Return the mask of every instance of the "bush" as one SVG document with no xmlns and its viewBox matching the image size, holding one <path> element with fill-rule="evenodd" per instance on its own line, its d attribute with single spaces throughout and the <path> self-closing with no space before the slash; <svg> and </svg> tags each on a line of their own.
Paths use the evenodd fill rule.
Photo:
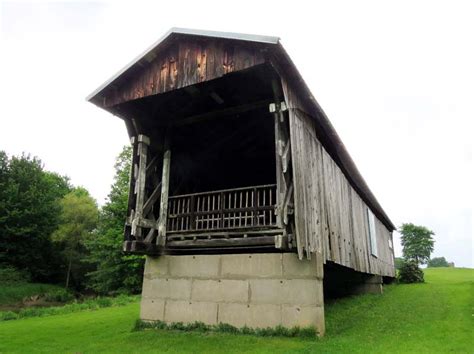
<svg viewBox="0 0 474 354">
<path fill-rule="evenodd" d="M 405 261 L 402 265 L 399 272 L 399 282 L 402 283 L 419 283 L 424 282 L 424 275 L 423 271 L 419 268 L 417 262 L 413 261 Z"/>
<path fill-rule="evenodd" d="M 97 303 L 99 307 L 108 307 L 112 306 L 112 300 L 110 298 L 104 297 L 100 297 L 96 299 L 96 303 Z M 122 304 L 122 300 L 120 300 L 121 302 Z"/>
<path fill-rule="evenodd" d="M 6 311 L 4 312 L 0 312 L 0 321 L 2 321 L 13 320 L 18 319 L 18 314 L 14 312 L 10 311 Z"/>
</svg>

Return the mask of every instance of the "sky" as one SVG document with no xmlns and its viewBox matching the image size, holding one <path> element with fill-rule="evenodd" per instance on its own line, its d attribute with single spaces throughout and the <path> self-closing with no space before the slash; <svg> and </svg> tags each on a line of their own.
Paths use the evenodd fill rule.
<svg viewBox="0 0 474 354">
<path fill-rule="evenodd" d="M 159 38 L 171 27 L 181 27 L 278 36 L 341 137 L 357 166 L 386 212 L 397 226 L 407 222 L 423 225 L 435 232 L 435 250 L 432 257 L 443 256 L 458 266 L 473 267 L 473 211 L 474 27 L 474 2 L 450 0 L 442 1 L 333 1 L 241 1 L 228 3 L 213 1 L 84 1 L 0 1 L 0 149 L 11 155 L 27 153 L 40 157 L 47 169 L 69 176 L 73 184 L 85 186 L 100 204 L 104 203 L 112 182 L 114 159 L 129 140 L 121 120 L 87 102 L 85 97 Z M 399 234 L 394 233 L 396 255 L 401 256 Z"/>
</svg>

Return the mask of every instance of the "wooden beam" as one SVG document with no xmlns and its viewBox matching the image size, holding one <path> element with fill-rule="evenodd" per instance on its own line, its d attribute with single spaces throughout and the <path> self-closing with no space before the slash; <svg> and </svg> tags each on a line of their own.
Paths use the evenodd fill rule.
<svg viewBox="0 0 474 354">
<path fill-rule="evenodd" d="M 281 157 L 283 173 L 287 173 L 291 157 L 290 148 L 290 142 L 289 140 L 283 150 Z"/>
<path fill-rule="evenodd" d="M 138 173 L 136 182 L 135 187 L 136 196 L 135 215 L 135 219 L 139 219 L 143 217 L 143 208 L 145 196 L 146 171 L 147 161 L 147 151 L 150 141 L 148 137 L 144 135 L 139 135 L 138 138 Z M 141 229 L 136 222 L 132 222 L 132 227 L 131 234 L 137 238 L 137 239 L 141 239 Z"/>
<path fill-rule="evenodd" d="M 290 184 L 290 187 L 287 189 L 284 201 L 283 208 L 283 220 L 285 225 L 289 225 L 288 224 L 289 206 L 291 198 L 293 197 L 293 184 Z"/>
<path fill-rule="evenodd" d="M 165 137 L 164 147 L 163 164 L 161 186 L 160 214 L 158 224 L 158 230 L 157 245 L 162 246 L 166 243 L 166 229 L 168 209 L 169 180 L 171 151 L 170 148 L 170 131 L 168 131 Z"/>
<path fill-rule="evenodd" d="M 152 159 L 148 165 L 147 164 L 146 173 L 147 177 L 152 173 L 154 168 L 159 160 L 159 154 L 156 154 Z"/>
<path fill-rule="evenodd" d="M 158 185 L 157 185 L 148 199 L 145 203 L 143 207 L 143 214 L 145 217 L 147 216 L 151 209 L 158 199 L 161 193 L 161 184 L 162 186 L 161 180 Z"/>
<path fill-rule="evenodd" d="M 274 245 L 275 245 L 275 236 L 258 236 L 260 237 L 244 238 L 233 238 L 211 239 L 184 240 L 168 241 L 166 247 L 169 248 L 199 248 L 222 247 L 247 246 Z"/>
<path fill-rule="evenodd" d="M 263 100 L 232 107 L 218 110 L 188 117 L 176 121 L 171 123 L 174 126 L 182 126 L 195 123 L 197 122 L 209 120 L 214 118 L 226 116 L 230 116 L 246 112 L 260 108 L 267 107 L 272 100 Z"/>
<path fill-rule="evenodd" d="M 276 228 L 274 229 L 266 229 L 262 230 L 258 228 L 250 229 L 238 230 L 230 228 L 228 231 L 216 231 L 202 232 L 180 233 L 170 233 L 168 236 L 169 239 L 197 238 L 227 238 L 246 237 L 250 238 L 263 236 L 268 235 L 282 235 L 285 230 Z"/>
<path fill-rule="evenodd" d="M 272 79 L 272 88 L 274 96 L 274 102 L 270 108 L 270 111 L 274 114 L 275 144 L 276 178 L 277 185 L 276 194 L 276 214 L 277 224 L 281 229 L 284 225 L 283 218 L 283 208 L 284 196 L 286 192 L 286 185 L 284 177 L 283 168 L 281 160 L 281 152 L 282 148 L 281 143 L 283 136 L 283 134 L 279 117 L 280 107 L 281 109 L 280 98 L 280 92 L 278 83 L 276 79 Z"/>
</svg>

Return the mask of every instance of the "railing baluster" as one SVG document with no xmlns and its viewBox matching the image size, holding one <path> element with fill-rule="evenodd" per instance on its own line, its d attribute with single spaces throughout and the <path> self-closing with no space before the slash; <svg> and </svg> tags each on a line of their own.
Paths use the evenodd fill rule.
<svg viewBox="0 0 474 354">
<path fill-rule="evenodd" d="M 168 206 L 169 216 L 167 220 L 167 229 L 171 232 L 178 232 L 216 230 L 237 229 L 271 226 L 275 226 L 276 216 L 274 215 L 275 207 L 273 204 L 275 200 L 276 186 L 272 185 L 267 185 L 263 186 L 256 186 L 211 192 L 191 194 L 170 197 Z"/>
<path fill-rule="evenodd" d="M 219 195 L 219 216 L 220 220 L 219 222 L 220 228 L 224 228 L 224 214 L 223 209 L 224 211 L 225 196 L 223 192 L 222 191 Z"/>
<path fill-rule="evenodd" d="M 212 229 L 216 229 L 220 226 L 218 226 L 219 220 L 220 219 L 218 215 L 219 211 L 219 207 L 218 202 L 219 195 L 215 195 L 214 193 L 213 198 L 213 215 Z"/>
<path fill-rule="evenodd" d="M 189 197 L 187 197 L 187 208 L 186 225 L 186 230 L 189 230 L 190 228 L 190 202 L 191 198 Z"/>
<path fill-rule="evenodd" d="M 191 207 L 190 214 L 190 221 L 189 219 L 190 224 L 190 228 L 191 230 L 195 230 L 196 229 L 195 220 L 195 213 L 194 215 L 195 207 L 195 197 L 193 194 L 190 198 L 190 209 Z"/>
<path fill-rule="evenodd" d="M 258 197 L 257 190 L 256 186 L 253 190 L 253 226 L 258 226 L 259 222 L 258 215 Z"/>
<path fill-rule="evenodd" d="M 200 210 L 200 204 L 201 196 L 197 196 L 197 205 L 196 212 L 199 212 Z M 199 230 L 199 215 L 197 215 L 195 219 L 195 229 L 198 230 Z"/>
</svg>

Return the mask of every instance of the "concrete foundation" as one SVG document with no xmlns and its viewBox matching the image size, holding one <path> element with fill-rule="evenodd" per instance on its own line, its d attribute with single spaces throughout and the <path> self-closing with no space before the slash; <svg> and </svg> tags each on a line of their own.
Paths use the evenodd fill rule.
<svg viewBox="0 0 474 354">
<path fill-rule="evenodd" d="M 282 254 L 248 254 L 216 255 L 174 256 L 147 257 L 145 269 L 140 316 L 142 320 L 191 323 L 197 321 L 209 324 L 225 323 L 238 327 L 247 326 L 253 328 L 275 327 L 279 325 L 290 327 L 298 326 L 302 327 L 313 326 L 320 336 L 325 332 L 323 289 L 323 262 L 321 256 L 308 260 L 299 261 L 296 254 L 288 253 Z"/>
</svg>

